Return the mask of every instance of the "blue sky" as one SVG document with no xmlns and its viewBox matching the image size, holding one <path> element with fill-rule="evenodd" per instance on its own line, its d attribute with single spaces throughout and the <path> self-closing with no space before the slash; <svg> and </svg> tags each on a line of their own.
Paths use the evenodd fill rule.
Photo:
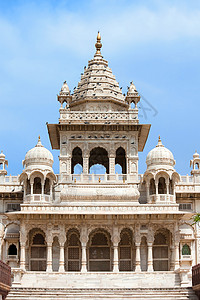
<svg viewBox="0 0 200 300">
<path fill-rule="evenodd" d="M 161 135 L 163 144 L 172 151 L 176 160 L 176 170 L 182 174 L 190 173 L 189 162 L 196 149 L 200 153 L 200 135 L 199 131 L 200 105 L 200 1 L 152 1 L 101 0 L 95 1 L 45 1 L 41 0 L 35 1 L 0 0 L 0 147 L 4 152 L 9 162 L 8 173 L 13 175 L 22 173 L 22 161 L 27 151 L 35 146 L 39 134 L 44 146 L 51 150 L 46 126 L 46 122 L 57 123 L 59 115 L 59 106 L 56 96 L 60 89 L 63 81 L 66 80 L 71 90 L 77 85 L 81 73 L 88 60 L 93 57 L 97 31 L 101 32 L 103 45 L 102 52 L 124 92 L 128 91 L 127 87 L 132 79 L 138 90 L 145 98 L 141 100 L 140 123 L 152 123 L 148 140 L 144 152 L 139 154 L 139 173 L 144 172 L 146 167 L 145 161 L 147 153 L 157 144 L 158 135 Z M 54 170 L 58 174 L 58 151 L 53 150 L 54 160 Z"/>
</svg>

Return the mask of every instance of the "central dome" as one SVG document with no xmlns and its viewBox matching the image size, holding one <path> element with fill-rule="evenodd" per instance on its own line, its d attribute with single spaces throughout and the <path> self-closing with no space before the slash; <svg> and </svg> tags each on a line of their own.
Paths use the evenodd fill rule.
<svg viewBox="0 0 200 300">
<path fill-rule="evenodd" d="M 163 168 L 163 166 L 167 166 L 174 167 L 175 163 L 175 161 L 172 152 L 163 145 L 161 141 L 160 136 L 156 147 L 149 152 L 146 159 L 146 163 L 148 168 L 160 166 L 160 164 Z"/>
<path fill-rule="evenodd" d="M 25 158 L 23 164 L 26 168 L 27 167 L 31 165 L 43 165 L 47 166 L 52 167 L 54 161 L 53 160 L 53 156 L 50 151 L 45 148 L 41 143 L 40 137 L 39 136 L 37 145 L 26 153 Z"/>
</svg>

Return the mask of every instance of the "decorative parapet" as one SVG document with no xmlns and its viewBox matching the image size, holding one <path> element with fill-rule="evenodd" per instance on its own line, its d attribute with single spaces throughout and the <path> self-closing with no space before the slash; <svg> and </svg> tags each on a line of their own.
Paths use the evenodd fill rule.
<svg viewBox="0 0 200 300">
<path fill-rule="evenodd" d="M 128 111 L 112 112 L 91 112 L 73 111 L 63 108 L 64 109 L 60 109 L 60 116 L 59 123 L 62 124 L 112 124 L 116 125 L 116 121 L 119 124 L 125 124 L 129 123 L 134 124 L 138 124 L 138 109 L 133 109 L 127 112 Z"/>
<path fill-rule="evenodd" d="M 178 205 L 148 205 L 150 204 L 142 205 L 137 205 L 130 202 L 126 203 L 103 203 L 99 202 L 94 205 L 94 203 L 90 203 L 85 203 L 73 204 L 64 205 L 62 202 L 62 205 L 48 206 L 21 205 L 21 212 L 18 214 L 30 214 L 34 213 L 39 214 L 37 213 L 44 214 L 124 214 L 122 215 L 129 214 L 167 214 L 171 213 L 172 214 L 183 214 L 179 210 Z"/>
<path fill-rule="evenodd" d="M 135 174 L 82 174 L 71 174 L 63 173 L 58 176 L 58 182 L 64 184 L 64 183 L 83 184 L 109 184 L 114 183 L 115 185 L 118 184 L 133 183 L 139 184 L 139 182 L 136 177 Z"/>
</svg>

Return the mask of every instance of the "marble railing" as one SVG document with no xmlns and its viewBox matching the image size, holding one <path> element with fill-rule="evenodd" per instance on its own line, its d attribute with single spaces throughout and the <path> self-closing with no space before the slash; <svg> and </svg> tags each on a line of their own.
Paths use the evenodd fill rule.
<svg viewBox="0 0 200 300">
<path fill-rule="evenodd" d="M 88 112 L 74 111 L 70 111 L 66 109 L 60 109 L 60 120 L 59 118 L 60 123 L 68 123 L 70 122 L 71 124 L 76 123 L 86 124 L 90 123 L 117 124 L 122 124 L 126 121 L 130 121 L 133 123 L 138 123 L 138 109 L 134 109 L 127 112 L 128 111 L 114 112 Z"/>
<path fill-rule="evenodd" d="M 151 203 L 174 203 L 175 201 L 174 196 L 169 194 L 160 194 L 156 195 L 150 195 L 150 199 Z"/>
<path fill-rule="evenodd" d="M 49 195 L 35 194 L 31 194 L 33 195 L 26 195 L 24 199 L 24 203 L 32 203 L 30 202 L 36 203 L 34 202 L 43 203 L 49 203 L 51 199 L 51 196 Z"/>
<path fill-rule="evenodd" d="M 133 174 L 82 174 L 68 174 L 63 173 L 59 175 L 58 176 L 58 182 L 77 183 L 75 184 L 82 183 L 80 184 L 85 183 L 85 184 L 89 183 L 115 183 L 115 184 L 119 183 L 119 184 L 132 182 L 137 183 L 136 176 Z"/>
</svg>

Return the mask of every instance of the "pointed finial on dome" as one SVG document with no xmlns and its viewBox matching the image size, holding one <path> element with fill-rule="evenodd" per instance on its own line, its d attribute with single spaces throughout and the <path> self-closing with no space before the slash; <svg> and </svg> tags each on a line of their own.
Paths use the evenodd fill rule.
<svg viewBox="0 0 200 300">
<path fill-rule="evenodd" d="M 100 54 L 101 56 L 101 51 L 100 51 L 102 46 L 100 32 L 98 31 L 97 37 L 97 41 L 95 45 L 96 49 L 96 51 L 95 55 L 99 55 Z"/>
<path fill-rule="evenodd" d="M 1 150 L 0 157 L 1 158 L 5 158 L 5 155 L 3 154 L 3 150 Z"/>
<path fill-rule="evenodd" d="M 40 134 L 38 137 L 38 141 L 36 146 L 34 147 L 43 147 L 42 142 L 41 144 Z"/>
<path fill-rule="evenodd" d="M 158 139 L 158 143 L 156 147 L 164 147 L 161 140 L 160 135 L 159 135 Z"/>
<path fill-rule="evenodd" d="M 199 154 L 198 154 L 196 149 L 194 155 L 193 153 L 193 158 L 199 158 Z"/>
</svg>

